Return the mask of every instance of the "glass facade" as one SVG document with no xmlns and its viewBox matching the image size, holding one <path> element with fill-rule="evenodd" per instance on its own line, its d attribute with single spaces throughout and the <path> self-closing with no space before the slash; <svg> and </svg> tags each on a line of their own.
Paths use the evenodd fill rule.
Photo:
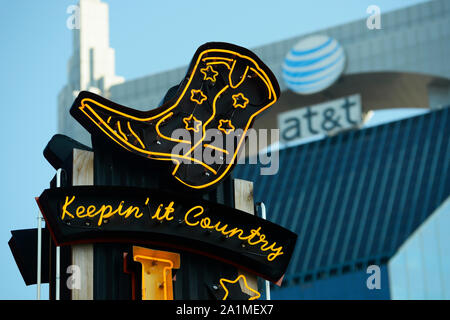
<svg viewBox="0 0 450 320">
<path fill-rule="evenodd" d="M 290 300 L 294 299 L 307 300 L 352 300 L 356 299 L 373 300 L 386 300 L 390 298 L 388 272 L 385 264 L 380 267 L 380 287 L 369 289 L 367 285 L 367 281 L 370 275 L 365 270 L 361 270 L 339 275 L 318 280 L 311 282 L 284 287 L 277 290 L 272 291 L 272 298 L 278 300 Z"/>
<path fill-rule="evenodd" d="M 450 299 L 450 232 L 450 196 L 408 239 L 391 259 L 388 264 L 390 289 L 392 299 Z"/>
<path fill-rule="evenodd" d="M 346 132 L 319 141 L 281 150 L 279 156 L 279 172 L 275 175 L 260 175 L 260 165 L 239 164 L 234 172 L 234 177 L 254 181 L 255 201 L 263 201 L 266 206 L 268 219 L 298 233 L 298 241 L 282 286 L 286 287 L 300 285 L 365 269 L 369 265 L 385 265 L 407 238 L 450 194 L 450 108 L 444 109 L 374 127 Z M 274 287 L 274 298 L 277 291 Z"/>
</svg>

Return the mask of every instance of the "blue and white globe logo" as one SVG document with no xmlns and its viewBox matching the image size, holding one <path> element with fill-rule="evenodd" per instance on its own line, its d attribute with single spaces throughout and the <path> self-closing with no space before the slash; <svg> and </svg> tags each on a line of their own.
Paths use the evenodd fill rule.
<svg viewBox="0 0 450 320">
<path fill-rule="evenodd" d="M 282 68 L 283 78 L 288 88 L 297 93 L 302 94 L 312 94 L 323 90 L 331 86 L 339 77 L 343 71 L 345 66 L 345 55 L 342 46 L 333 38 L 323 35 L 316 35 L 301 40 L 290 50 L 285 59 Z"/>
</svg>

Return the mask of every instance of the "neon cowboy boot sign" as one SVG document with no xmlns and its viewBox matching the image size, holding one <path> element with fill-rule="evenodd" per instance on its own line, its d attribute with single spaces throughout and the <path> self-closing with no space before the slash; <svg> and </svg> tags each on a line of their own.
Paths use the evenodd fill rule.
<svg viewBox="0 0 450 320">
<path fill-rule="evenodd" d="M 93 135 L 100 136 L 111 144 L 115 144 L 132 153 L 149 159 L 172 162 L 171 174 L 178 181 L 191 189 L 201 189 L 213 186 L 224 179 L 231 171 L 237 159 L 238 153 L 245 143 L 246 132 L 251 127 L 256 116 L 274 104 L 280 95 L 280 90 L 276 78 L 267 66 L 253 53 L 246 49 L 232 44 L 211 42 L 202 45 L 196 52 L 191 62 L 186 75 L 172 98 L 157 108 L 146 112 L 133 109 L 115 103 L 95 94 L 84 91 L 79 94 L 70 111 L 73 117 Z M 214 152 L 214 161 L 205 161 L 203 155 L 207 152 Z"/>
</svg>

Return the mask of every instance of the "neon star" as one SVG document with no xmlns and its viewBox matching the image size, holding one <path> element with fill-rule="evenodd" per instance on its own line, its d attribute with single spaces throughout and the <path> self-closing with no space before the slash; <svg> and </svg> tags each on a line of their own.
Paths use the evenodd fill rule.
<svg viewBox="0 0 450 320">
<path fill-rule="evenodd" d="M 183 118 L 183 123 L 184 121 L 186 130 L 191 130 L 195 132 L 198 132 L 202 124 L 202 122 L 197 119 L 192 114 L 188 117 Z"/>
<path fill-rule="evenodd" d="M 245 286 L 247 289 L 256 294 L 256 295 L 249 298 L 248 300 L 255 300 L 259 298 L 260 298 L 261 294 L 257 291 L 253 289 L 247 284 L 246 278 L 244 275 L 240 275 L 234 280 L 229 280 L 224 278 L 220 279 L 220 283 L 223 288 L 225 292 L 225 294 L 222 300 L 226 300 L 226 299 L 228 296 L 229 292 L 224 283 L 231 283 L 233 284 L 238 282 L 240 278 L 242 278 Z"/>
<path fill-rule="evenodd" d="M 190 96 L 191 101 L 195 102 L 198 104 L 202 104 L 207 98 L 207 96 L 203 94 L 204 93 L 200 90 L 192 89 L 191 92 L 191 98 Z"/>
<path fill-rule="evenodd" d="M 213 82 L 217 81 L 216 80 L 216 76 L 218 75 L 218 72 L 213 69 L 211 65 L 208 65 L 206 68 L 200 69 L 200 71 L 204 76 L 203 80 L 210 80 Z"/>
<path fill-rule="evenodd" d="M 219 124 L 218 129 L 226 134 L 228 134 L 233 131 L 235 130 L 235 128 L 232 124 L 230 120 L 225 120 L 221 119 L 220 121 L 219 119 Z M 223 126 L 226 125 L 226 127 Z"/>
<path fill-rule="evenodd" d="M 239 94 L 232 95 L 233 101 L 234 99 L 233 106 L 234 108 L 238 108 L 239 107 L 245 109 L 248 103 L 249 103 L 249 99 L 248 99 L 241 93 L 237 93 Z"/>
</svg>

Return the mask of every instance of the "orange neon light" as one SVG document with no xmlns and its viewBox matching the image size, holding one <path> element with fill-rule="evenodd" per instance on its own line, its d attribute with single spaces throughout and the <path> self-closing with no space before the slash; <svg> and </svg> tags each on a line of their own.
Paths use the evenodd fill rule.
<svg viewBox="0 0 450 320">
<path fill-rule="evenodd" d="M 240 108 L 245 109 L 248 103 L 249 103 L 249 99 L 248 99 L 241 93 L 237 93 L 239 94 L 232 95 L 233 103 L 233 107 L 236 108 Z M 241 100 L 244 102 L 242 103 L 238 103 L 239 100 Z"/>
<path fill-rule="evenodd" d="M 161 133 L 159 128 L 161 124 L 173 115 L 173 112 L 172 112 L 170 113 L 169 113 L 160 119 L 157 123 L 155 127 L 155 131 L 156 130 L 158 135 L 164 139 L 179 143 L 184 143 L 191 144 L 191 142 L 186 140 L 174 139 L 165 135 Z"/>
<path fill-rule="evenodd" d="M 200 186 L 189 184 L 185 182 L 176 176 L 174 174 L 174 176 L 178 181 L 191 188 L 195 189 L 199 189 L 207 187 L 216 183 L 222 179 L 227 173 L 230 167 L 229 165 L 224 172 L 215 179 L 206 184 Z M 245 134 L 243 134 L 241 139 L 239 140 L 238 145 L 234 154 L 231 160 L 231 163 L 234 163 L 235 160 L 237 155 L 237 152 L 240 148 L 244 140 L 245 136 Z M 244 131 L 245 132 L 247 131 L 251 123 L 249 121 Z M 260 111 L 251 116 L 251 119 L 253 119 L 255 115 L 263 111 L 264 109 L 261 109 Z M 276 100 L 266 106 L 265 108 L 266 109 L 276 102 Z"/>
<path fill-rule="evenodd" d="M 138 121 L 150 121 L 158 118 L 162 115 L 170 111 L 174 108 L 178 106 L 193 78 L 191 77 L 188 82 L 181 95 L 173 105 L 157 115 L 143 118 L 133 116 L 114 109 L 101 104 L 93 100 L 88 98 L 81 101 L 83 106 L 83 101 L 88 102 L 92 102 L 97 104 L 106 110 L 121 116 L 126 117 Z M 257 68 L 252 68 L 258 76 L 261 77 L 268 87 L 270 96 L 270 92 L 275 95 L 275 99 L 277 99 L 274 88 L 265 72 L 259 66 L 257 62 L 253 59 L 244 55 L 242 55 L 234 51 L 223 49 L 212 49 L 203 51 L 201 55 L 204 55 L 214 51 L 224 53 L 232 54 L 245 59 L 245 58 L 252 62 Z M 261 112 L 266 109 L 276 101 L 272 101 L 274 102 L 264 107 L 258 111 L 255 115 L 259 114 Z M 193 69 L 194 73 L 200 61 L 198 61 Z M 211 58 L 204 58 L 206 59 L 212 59 Z"/>
<path fill-rule="evenodd" d="M 164 281 L 163 279 L 164 300 L 172 300 L 173 300 L 173 296 L 171 299 L 168 298 L 167 281 L 167 271 L 173 269 L 173 262 L 169 260 L 164 259 L 160 259 L 152 257 L 147 257 L 139 255 L 136 255 L 134 258 L 135 261 L 139 261 L 140 259 L 154 261 L 164 262 L 168 264 L 168 266 L 164 267 L 163 270 L 163 275 Z M 154 288 L 147 288 L 146 284 L 146 280 L 142 282 L 143 300 L 147 300 L 146 298 L 148 295 L 146 291 Z M 143 267 L 142 274 L 142 278 L 144 279 L 146 275 L 146 273 Z"/>
<path fill-rule="evenodd" d="M 219 119 L 219 124 L 218 129 L 226 134 L 228 134 L 235 130 L 235 127 L 232 125 L 231 120 L 225 120 L 221 119 L 220 121 Z M 224 126 L 225 125 L 229 128 L 224 128 Z"/>
<path fill-rule="evenodd" d="M 228 68 L 226 69 L 231 69 L 230 65 L 226 62 L 222 61 L 216 61 L 212 62 L 208 62 L 207 65 L 224 65 Z"/>
<path fill-rule="evenodd" d="M 173 300 L 172 269 L 179 269 L 180 265 L 180 258 L 179 254 L 175 253 L 133 246 L 133 260 L 142 263 L 142 276 L 141 280 L 142 284 L 142 300 Z M 163 292 L 161 293 L 161 288 Z"/>
<path fill-rule="evenodd" d="M 202 127 L 202 138 L 200 139 L 196 143 L 185 155 L 186 156 L 191 153 L 192 153 L 195 148 L 200 144 L 202 143 L 205 137 L 205 135 L 206 125 L 210 122 L 215 118 L 216 108 L 216 103 L 221 94 L 228 89 L 228 86 L 225 86 L 215 97 L 212 105 L 213 109 L 213 111 L 211 116 L 205 123 Z M 177 165 L 175 170 L 177 170 L 179 166 L 180 165 Z"/>
<path fill-rule="evenodd" d="M 230 87 L 234 89 L 240 86 L 245 79 L 247 75 L 247 73 L 249 69 L 249 67 L 247 66 L 240 80 L 237 84 L 233 85 L 231 77 L 231 73 L 232 74 L 236 64 L 236 60 L 235 60 L 232 65 L 231 68 L 231 72 L 229 74 L 229 79 Z"/>
<path fill-rule="evenodd" d="M 192 161 L 201 165 L 213 173 L 216 174 L 215 170 L 203 162 L 198 160 L 198 159 L 180 155 L 149 151 L 143 150 L 131 144 L 118 134 L 111 127 L 107 126 L 105 127 L 108 129 L 109 133 L 102 128 L 105 124 L 102 118 L 97 115 L 99 114 L 93 113 L 98 119 L 98 122 L 93 119 L 84 109 L 88 109 L 89 111 L 93 111 L 91 107 L 87 104 L 82 108 L 79 109 L 95 124 L 110 138 L 125 149 L 127 150 L 134 149 L 146 154 L 152 159 L 161 160 L 169 160 L 177 162 L 179 161 L 175 158 L 180 158 Z M 175 172 L 172 173 L 174 176 Z"/>
<path fill-rule="evenodd" d="M 184 122 L 186 126 L 185 125 L 186 130 L 191 130 L 195 132 L 198 132 L 200 127 L 202 126 L 202 122 L 197 119 L 191 114 L 189 117 L 183 118 L 183 122 Z M 192 127 L 191 125 L 191 120 L 193 123 Z"/>
<path fill-rule="evenodd" d="M 248 300 L 255 300 L 260 298 L 261 294 L 257 291 L 250 287 L 247 282 L 246 278 L 244 275 L 240 275 L 234 280 L 230 280 L 223 278 L 220 279 L 220 283 L 225 292 L 225 294 L 222 300 L 226 300 L 227 296 L 228 298 L 229 290 L 226 288 L 225 283 L 228 283 L 233 284 L 238 282 L 240 280 L 238 279 L 243 279 L 243 282 L 246 288 L 250 291 L 256 294 L 255 295 L 255 296 L 250 297 Z"/>
<path fill-rule="evenodd" d="M 119 132 L 126 141 L 128 141 L 128 139 L 126 135 L 122 132 L 120 124 L 120 121 L 117 121 L 117 125 Z"/>
<path fill-rule="evenodd" d="M 203 80 L 211 80 L 212 82 L 216 82 L 216 78 L 219 73 L 213 69 L 214 68 L 210 65 L 209 64 L 206 68 L 200 69 L 201 73 L 203 73 L 204 77 Z"/>
<path fill-rule="evenodd" d="M 257 70 L 251 67 L 250 69 L 258 75 L 259 77 L 266 85 L 267 86 L 269 99 L 272 99 L 272 90 L 269 89 L 271 85 L 270 85 L 268 81 L 265 77 L 261 76 Z M 275 94 L 275 96 L 275 101 L 277 98 Z M 273 93 L 275 93 L 274 90 Z"/>
<path fill-rule="evenodd" d="M 269 245 L 270 241 L 266 239 L 266 235 L 260 232 L 261 231 L 261 227 L 247 231 L 243 229 L 235 227 L 233 228 L 227 224 L 223 224 L 220 220 L 215 223 L 213 223 L 210 217 L 200 217 L 204 214 L 204 209 L 201 205 L 193 207 L 186 212 L 184 219 L 184 221 L 188 226 L 193 227 L 200 226 L 202 229 L 216 231 L 229 238 L 236 236 L 239 240 L 246 241 L 249 245 L 254 246 L 259 245 L 261 251 L 272 251 L 267 257 L 267 261 L 271 261 L 284 254 L 282 246 L 276 247 L 277 243 L 273 242 Z"/>
<path fill-rule="evenodd" d="M 198 104 L 202 104 L 206 99 L 207 101 L 207 96 L 200 90 L 192 89 L 191 92 L 191 98 L 190 96 L 191 101 L 196 102 Z M 200 99 L 197 98 L 198 94 L 200 97 Z"/>
<path fill-rule="evenodd" d="M 213 221 L 211 217 L 205 214 L 204 206 L 196 205 L 187 210 L 184 215 L 183 220 L 186 225 L 190 227 L 198 227 L 205 230 L 214 231 L 229 238 L 235 237 L 251 246 L 257 246 L 263 252 L 269 251 L 266 258 L 269 262 L 285 254 L 283 250 L 283 246 L 272 240 L 262 231 L 262 227 L 248 229 L 237 227 L 227 224 L 220 220 Z M 123 221 L 130 221 L 142 219 L 144 212 L 141 207 L 135 204 L 128 204 L 121 200 L 118 205 L 96 204 L 74 205 L 77 196 L 73 195 L 71 196 L 66 196 L 61 208 L 61 221 L 75 220 L 88 218 L 97 219 L 97 226 L 103 226 L 105 219 L 121 216 Z M 151 220 L 168 223 L 174 220 L 175 204 L 173 200 L 169 204 L 159 203 L 155 211 L 149 214 Z M 144 208 L 148 205 L 150 198 L 146 197 Z"/>
<path fill-rule="evenodd" d="M 213 145 L 207 144 L 202 145 L 206 148 L 210 148 L 221 152 L 226 154 L 230 154 L 229 153 L 227 150 L 217 147 Z"/>
<path fill-rule="evenodd" d="M 277 99 L 277 96 L 274 88 L 265 72 L 258 65 L 252 58 L 246 57 L 251 61 L 258 67 L 252 69 L 264 82 L 268 87 L 269 100 L 273 96 L 273 100 L 268 104 L 254 113 L 250 118 L 243 132 L 246 133 L 249 127 L 253 120 L 257 115 L 265 110 L 275 103 Z M 187 186 L 194 189 L 199 189 L 204 188 L 216 183 L 222 179 L 222 177 L 226 175 L 231 165 L 229 165 L 224 172 L 215 179 L 206 184 L 199 186 L 189 184 L 174 175 L 177 180 Z M 231 163 L 234 163 L 238 152 L 244 140 L 246 134 L 243 134 L 240 140 L 232 158 Z M 216 49 L 219 52 L 229 52 L 228 50 Z M 244 58 L 245 56 L 239 54 L 235 52 L 238 57 Z"/>
<path fill-rule="evenodd" d="M 203 61 L 214 60 L 214 61 L 218 60 L 222 60 L 231 62 L 234 60 L 230 58 L 220 57 L 206 57 L 201 60 Z"/>
<path fill-rule="evenodd" d="M 78 107 L 81 112 L 112 141 L 129 151 L 134 151 L 150 159 L 172 161 L 176 164 L 171 174 L 179 181 L 190 188 L 199 189 L 208 187 L 220 181 L 229 171 L 236 160 L 238 152 L 243 144 L 246 134 L 255 117 L 275 103 L 278 98 L 277 93 L 272 82 L 276 83 L 274 77 L 270 78 L 265 70 L 266 66 L 262 66 L 254 59 L 246 54 L 231 49 L 209 48 L 200 52 L 190 70 L 190 74 L 195 75 L 197 71 L 203 74 L 203 80 L 209 80 L 215 82 L 220 72 L 228 72 L 228 83 L 214 95 L 211 105 L 211 116 L 207 119 L 198 120 L 193 115 L 180 119 L 186 130 L 201 132 L 201 136 L 193 146 L 190 141 L 171 138 L 161 133 L 160 126 L 166 120 L 172 121 L 172 116 L 180 113 L 174 111 L 180 104 L 186 93 L 190 92 L 189 100 L 201 105 L 209 98 L 199 89 L 192 89 L 191 85 L 194 77 L 190 76 L 180 94 L 172 104 L 160 112 L 142 116 L 136 116 L 103 104 L 91 98 L 82 98 Z M 229 94 L 242 85 L 246 79 L 257 77 L 266 85 L 268 101 L 255 109 L 254 113 L 249 116 L 237 143 L 237 148 L 233 150 L 227 150 L 219 148 L 215 148 L 209 144 L 204 143 L 207 126 L 218 116 L 216 111 L 218 99 L 224 94 Z M 190 149 L 182 155 L 165 152 L 158 152 L 152 151 L 152 146 L 140 138 L 139 130 L 134 130 L 133 121 L 146 124 L 156 120 L 154 124 L 155 132 L 161 139 L 179 143 L 191 144 Z M 183 159 L 201 165 L 214 175 L 206 183 L 195 185 L 184 180 L 177 176 L 178 169 Z M 194 157 L 194 150 L 198 147 L 205 148 L 212 148 L 227 154 L 232 153 L 226 166 L 221 166 L 218 172 L 209 165 Z M 245 108 L 251 100 L 240 92 L 232 95 L 234 108 Z M 235 129 L 230 119 L 220 119 L 218 129 L 227 135 Z M 237 59 L 246 64 L 241 77 L 234 83 L 231 76 L 237 65 Z M 109 124 L 113 116 L 121 119 L 116 120 L 118 133 Z M 217 66 L 224 65 L 228 69 L 213 69 Z M 131 135 L 136 139 L 128 139 Z M 201 62 L 206 67 L 200 67 Z M 129 135 L 123 130 L 128 130 Z"/>
<path fill-rule="evenodd" d="M 143 149 L 145 149 L 145 146 L 142 141 L 139 137 L 132 129 L 129 122 L 127 122 L 127 125 L 128 129 L 137 140 L 139 144 L 140 144 Z"/>
</svg>

